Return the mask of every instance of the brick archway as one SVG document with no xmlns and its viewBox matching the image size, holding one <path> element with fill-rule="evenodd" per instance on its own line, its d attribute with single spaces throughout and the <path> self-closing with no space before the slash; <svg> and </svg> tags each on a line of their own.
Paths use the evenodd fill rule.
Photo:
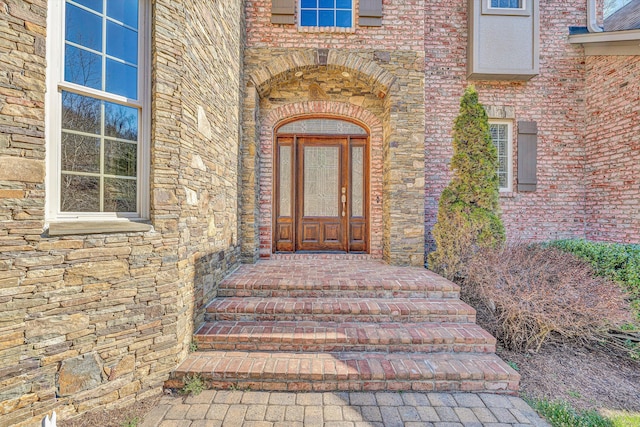
<svg viewBox="0 0 640 427">
<path fill-rule="evenodd" d="M 325 66 L 329 69 L 348 72 L 352 74 L 358 79 L 366 83 L 372 88 L 372 92 L 381 98 L 385 97 L 389 92 L 396 79 L 393 75 L 371 60 L 357 54 L 333 49 L 306 49 L 308 50 L 294 52 L 281 56 L 264 64 L 250 75 L 250 79 L 261 97 L 268 93 L 272 84 L 290 79 L 296 72 L 320 66 Z"/>
<path fill-rule="evenodd" d="M 253 48 L 246 51 L 246 67 L 243 111 L 241 197 L 241 253 L 243 262 L 252 263 L 271 252 L 273 156 L 273 132 L 276 125 L 283 120 L 311 115 L 321 115 L 352 120 L 360 123 L 371 132 L 371 177 L 378 180 L 371 183 L 371 235 L 370 248 L 373 254 L 393 264 L 423 266 L 424 262 L 425 155 L 424 73 L 414 54 L 399 52 L 393 64 L 371 52 L 308 48 L 272 49 Z"/>
<path fill-rule="evenodd" d="M 370 201 L 371 211 L 370 226 L 371 256 L 375 258 L 382 258 L 382 246 L 383 230 L 382 211 L 383 189 L 382 185 L 383 173 L 383 127 L 381 121 L 372 113 L 358 106 L 346 103 L 330 101 L 308 101 L 298 103 L 288 104 L 273 110 L 266 115 L 261 122 L 260 129 L 260 146 L 259 215 L 260 257 L 268 257 L 272 254 L 273 202 L 273 163 L 274 131 L 278 124 L 284 120 L 320 115 L 338 119 L 349 119 L 357 122 L 368 130 L 370 137 L 369 141 L 370 151 Z"/>
</svg>

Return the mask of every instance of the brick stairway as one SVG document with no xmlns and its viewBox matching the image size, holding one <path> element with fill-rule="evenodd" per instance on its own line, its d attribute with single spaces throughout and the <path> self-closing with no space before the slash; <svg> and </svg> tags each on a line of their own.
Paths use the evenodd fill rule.
<svg viewBox="0 0 640 427">
<path fill-rule="evenodd" d="M 238 388 L 256 390 L 414 390 L 481 391 L 513 393 L 518 389 L 519 375 L 495 355 L 495 339 L 475 323 L 475 310 L 459 300 L 458 286 L 424 269 L 390 266 L 374 260 L 306 259 L 302 257 L 267 261 L 242 266 L 221 283 L 217 297 L 207 307 L 206 321 L 194 335 L 199 349 L 190 355 L 173 373 L 165 385 L 172 388 L 181 388 L 185 375 L 201 374 L 211 388 Z"/>
</svg>

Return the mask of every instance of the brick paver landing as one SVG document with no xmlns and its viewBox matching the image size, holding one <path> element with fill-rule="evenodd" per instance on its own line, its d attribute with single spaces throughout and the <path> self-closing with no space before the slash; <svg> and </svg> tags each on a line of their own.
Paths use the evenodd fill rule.
<svg viewBox="0 0 640 427">
<path fill-rule="evenodd" d="M 389 266 L 379 261 L 344 259 L 312 259 L 296 258 L 265 261 L 241 267 L 222 282 L 217 297 L 208 305 L 206 320 L 195 335 L 199 350 L 189 355 L 166 383 L 167 388 L 181 388 L 186 375 L 200 374 L 210 388 L 297 391 L 368 391 L 391 390 L 441 391 L 486 391 L 496 393 L 514 393 L 518 389 L 519 375 L 495 355 L 495 339 L 475 324 L 475 310 L 459 300 L 459 287 L 425 269 Z"/>
</svg>

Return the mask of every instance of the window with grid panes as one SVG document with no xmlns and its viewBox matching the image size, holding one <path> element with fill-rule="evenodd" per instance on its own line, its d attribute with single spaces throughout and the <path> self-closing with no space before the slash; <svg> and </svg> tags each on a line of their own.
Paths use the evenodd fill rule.
<svg viewBox="0 0 640 427">
<path fill-rule="evenodd" d="M 511 122 L 490 121 L 490 132 L 492 140 L 496 147 L 498 152 L 498 171 L 499 187 L 501 191 L 511 191 L 511 158 L 512 136 L 512 126 Z"/>
<path fill-rule="evenodd" d="M 503 8 L 516 9 L 520 9 L 524 8 L 524 4 L 523 4 L 525 0 L 491 0 L 491 8 Z"/>
<path fill-rule="evenodd" d="M 353 0 L 300 0 L 300 26 L 325 27 L 344 27 L 348 28 L 353 26 Z"/>
<path fill-rule="evenodd" d="M 51 180 L 49 215 L 54 218 L 99 218 L 112 216 L 137 218 L 143 216 L 141 185 L 145 145 L 143 105 L 146 100 L 143 77 L 146 63 L 144 52 L 144 4 L 138 0 L 67 0 L 51 7 L 60 14 L 62 46 L 52 48 L 52 70 L 55 86 L 55 96 L 48 107 L 54 118 L 50 133 L 53 144 L 51 148 L 52 168 L 56 175 Z"/>
</svg>

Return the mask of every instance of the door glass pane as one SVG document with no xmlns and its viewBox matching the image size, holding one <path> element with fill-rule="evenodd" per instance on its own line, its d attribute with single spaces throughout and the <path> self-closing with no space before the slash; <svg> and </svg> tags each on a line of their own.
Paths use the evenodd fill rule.
<svg viewBox="0 0 640 427">
<path fill-rule="evenodd" d="M 339 209 L 339 147 L 315 147 L 305 146 L 304 151 L 304 216 L 318 216 L 337 217 Z"/>
<path fill-rule="evenodd" d="M 333 119 L 305 119 L 289 123 L 284 125 L 278 129 L 278 134 L 292 133 L 295 134 L 313 134 L 344 135 L 348 134 L 357 135 L 366 135 L 368 131 L 357 125 L 349 122 Z"/>
<path fill-rule="evenodd" d="M 292 174 L 291 153 L 291 146 L 281 146 L 279 150 L 279 186 L 279 215 L 285 217 L 292 217 L 291 206 L 292 206 L 291 199 L 291 178 Z"/>
<path fill-rule="evenodd" d="M 351 168 L 352 180 L 351 215 L 354 217 L 364 217 L 364 147 L 360 146 L 354 146 L 352 149 L 352 163 Z"/>
</svg>

